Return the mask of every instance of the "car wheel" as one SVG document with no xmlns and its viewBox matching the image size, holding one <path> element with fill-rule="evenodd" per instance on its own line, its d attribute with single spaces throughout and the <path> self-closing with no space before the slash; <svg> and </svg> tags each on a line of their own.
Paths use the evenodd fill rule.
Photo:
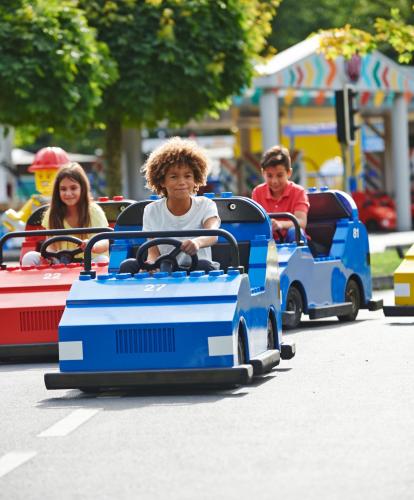
<svg viewBox="0 0 414 500">
<path fill-rule="evenodd" d="M 374 220 L 368 220 L 366 224 L 366 228 L 368 232 L 375 232 L 379 230 L 379 226 L 377 222 Z"/>
<path fill-rule="evenodd" d="M 246 364 L 247 360 L 246 357 L 246 353 L 243 336 L 241 328 L 240 327 L 238 334 L 238 363 L 241 364 Z"/>
<path fill-rule="evenodd" d="M 355 320 L 358 314 L 360 308 L 361 302 L 361 293 L 358 284 L 354 279 L 350 279 L 346 285 L 345 294 L 345 302 L 352 302 L 352 311 L 350 314 L 338 316 L 339 321 L 347 322 Z"/>
<path fill-rule="evenodd" d="M 274 327 L 273 322 L 270 316 L 269 315 L 267 326 L 267 350 L 271 350 L 275 349 L 275 331 Z"/>
<path fill-rule="evenodd" d="M 294 313 L 292 319 L 289 320 L 289 326 L 286 328 L 297 328 L 300 322 L 303 310 L 303 301 L 301 293 L 297 287 L 291 286 L 288 291 L 286 302 L 286 311 Z"/>
</svg>

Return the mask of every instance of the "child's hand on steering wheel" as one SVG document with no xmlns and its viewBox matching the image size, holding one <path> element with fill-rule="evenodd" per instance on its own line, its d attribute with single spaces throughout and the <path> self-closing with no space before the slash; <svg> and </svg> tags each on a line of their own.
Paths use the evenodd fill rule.
<svg viewBox="0 0 414 500">
<path fill-rule="evenodd" d="M 85 250 L 87 243 L 88 245 L 89 239 L 84 239 L 86 240 L 82 240 L 82 242 L 80 246 L 81 249 L 84 250 Z"/>
<path fill-rule="evenodd" d="M 274 232 L 279 231 L 283 229 L 281 222 L 277 220 L 272 218 L 271 220 L 273 233 Z"/>
<path fill-rule="evenodd" d="M 197 254 L 197 253 L 200 248 L 200 246 L 196 239 L 192 240 L 193 239 L 189 239 L 184 241 L 183 240 L 181 247 L 180 247 L 182 251 L 191 256 Z"/>
</svg>

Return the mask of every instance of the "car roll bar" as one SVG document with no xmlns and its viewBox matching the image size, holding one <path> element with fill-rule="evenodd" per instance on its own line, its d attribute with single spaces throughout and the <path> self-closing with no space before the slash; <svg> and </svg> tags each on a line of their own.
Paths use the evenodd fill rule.
<svg viewBox="0 0 414 500">
<path fill-rule="evenodd" d="M 296 216 L 291 213 L 287 212 L 277 212 L 275 213 L 268 213 L 268 216 L 272 219 L 288 219 L 292 221 L 294 225 L 295 229 L 295 240 L 298 246 L 302 246 L 306 243 L 302 240 L 301 230 L 299 222 Z"/>
<path fill-rule="evenodd" d="M 15 231 L 4 234 L 0 239 L 0 268 L 3 269 L 5 268 L 5 264 L 3 262 L 3 248 L 5 243 L 10 239 L 14 238 L 32 236 L 58 236 L 80 234 L 89 234 L 109 232 L 113 233 L 113 229 L 109 227 L 97 228 L 99 227 L 92 227 L 90 228 L 82 228 L 60 229 L 37 230 L 25 231 Z"/>
<path fill-rule="evenodd" d="M 239 251 L 237 242 L 233 235 L 227 231 L 222 229 L 197 229 L 199 230 L 163 231 L 117 231 L 111 234 L 110 236 L 106 234 L 97 234 L 90 239 L 84 250 L 84 270 L 80 273 L 93 275 L 94 271 L 91 271 L 91 252 L 94 244 L 103 239 L 119 240 L 143 238 L 172 237 L 170 238 L 188 236 L 194 237 L 207 236 L 220 236 L 226 239 L 230 244 L 230 254 L 232 266 L 237 267 L 240 265 Z"/>
</svg>

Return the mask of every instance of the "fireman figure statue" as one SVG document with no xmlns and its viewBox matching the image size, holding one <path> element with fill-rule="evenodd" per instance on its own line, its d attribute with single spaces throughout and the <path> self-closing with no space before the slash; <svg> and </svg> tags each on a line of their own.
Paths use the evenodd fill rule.
<svg viewBox="0 0 414 500">
<path fill-rule="evenodd" d="M 39 207 L 50 202 L 54 180 L 56 176 L 58 169 L 70 162 L 68 155 L 61 147 L 45 147 L 38 151 L 35 156 L 33 164 L 28 168 L 28 172 L 34 172 L 35 187 L 38 193 L 33 194 L 18 212 L 12 209 L 6 210 L 2 217 L 2 222 L 8 231 L 15 231 L 24 230 L 27 221 L 31 214 Z"/>
</svg>

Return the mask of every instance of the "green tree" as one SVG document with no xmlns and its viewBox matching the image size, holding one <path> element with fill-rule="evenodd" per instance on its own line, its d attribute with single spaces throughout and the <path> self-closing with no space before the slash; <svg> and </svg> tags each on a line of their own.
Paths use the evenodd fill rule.
<svg viewBox="0 0 414 500">
<path fill-rule="evenodd" d="M 377 48 L 391 57 L 396 58 L 403 52 L 396 47 L 406 47 L 412 44 L 412 31 L 409 25 L 414 23 L 414 14 L 411 0 L 378 0 L 374 2 L 370 0 L 343 0 L 339 2 L 335 0 L 308 0 L 304 2 L 297 2 L 297 0 L 283 0 L 278 10 L 278 14 L 273 21 L 273 29 L 267 41 L 279 51 L 283 50 L 303 40 L 311 34 L 323 29 L 323 33 L 332 32 L 335 36 L 349 41 L 345 48 L 348 52 L 352 45 L 352 41 L 365 43 L 369 40 L 373 42 Z M 391 9 L 398 9 L 398 13 L 393 12 L 400 17 L 398 22 L 390 15 Z M 344 29 L 342 33 L 334 30 Z M 374 47 L 369 44 L 369 51 Z M 379 23 L 376 19 L 383 19 Z M 335 41 L 331 40 L 335 46 Z"/>
<path fill-rule="evenodd" d="M 350 57 L 354 54 L 364 55 L 369 52 L 384 45 L 391 47 L 398 55 L 398 61 L 401 63 L 410 63 L 414 50 L 414 25 L 410 25 L 401 15 L 398 8 L 391 9 L 390 18 L 376 18 L 374 25 L 375 32 L 373 33 L 358 29 L 348 24 L 341 28 L 326 30 L 320 30 L 321 40 L 321 50 L 325 53 L 328 58 L 335 58 L 342 54 L 346 59 Z"/>
<path fill-rule="evenodd" d="M 94 30 L 90 28 L 84 15 L 74 0 L 3 0 L 0 5 L 0 122 L 15 126 L 24 125 L 34 125 L 40 128 L 56 128 L 66 132 L 84 129 L 93 121 L 95 108 L 100 104 L 103 88 L 116 78 L 116 68 L 109 58 L 107 49 L 103 43 L 96 41 Z"/>
<path fill-rule="evenodd" d="M 118 194 L 121 189 L 120 159 L 121 155 L 121 126 L 153 126 L 160 120 L 168 120 L 171 125 L 183 124 L 190 119 L 217 112 L 229 105 L 231 96 L 250 83 L 253 73 L 254 58 L 261 51 L 270 32 L 272 19 L 280 0 L 120 0 L 80 0 L 80 4 L 85 10 L 89 23 L 97 29 L 99 39 L 107 44 L 118 68 L 120 78 L 106 89 L 99 116 L 106 123 L 106 156 L 108 164 L 107 177 L 110 194 Z"/>
</svg>

